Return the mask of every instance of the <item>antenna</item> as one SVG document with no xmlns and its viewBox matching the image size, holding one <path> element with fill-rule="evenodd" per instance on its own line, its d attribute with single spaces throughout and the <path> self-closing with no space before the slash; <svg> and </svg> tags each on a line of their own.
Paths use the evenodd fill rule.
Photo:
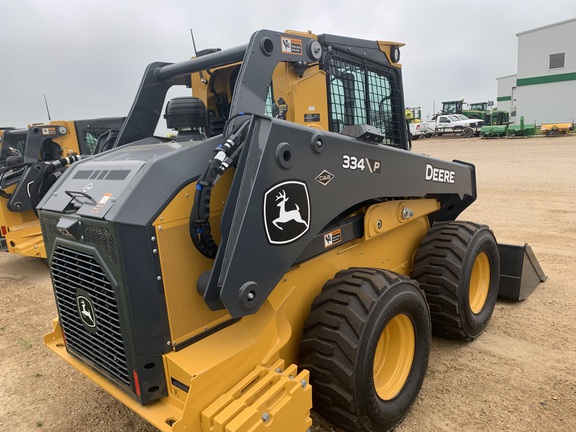
<svg viewBox="0 0 576 432">
<path fill-rule="evenodd" d="M 190 32 L 192 40 L 194 53 L 194 57 L 197 57 L 197 50 L 193 33 L 193 31 L 190 27 Z M 208 81 L 204 78 L 202 71 L 200 71 L 199 74 L 201 80 L 205 85 Z M 209 70 L 208 73 L 210 74 Z"/>
<path fill-rule="evenodd" d="M 44 99 L 47 112 L 48 116 L 48 120 L 51 121 L 51 118 L 48 105 L 46 96 L 44 93 Z"/>
<path fill-rule="evenodd" d="M 194 37 L 193 32 L 193 31 L 190 27 L 190 32 L 192 40 L 194 52 L 194 56 L 196 57 L 197 55 L 197 51 Z"/>
</svg>

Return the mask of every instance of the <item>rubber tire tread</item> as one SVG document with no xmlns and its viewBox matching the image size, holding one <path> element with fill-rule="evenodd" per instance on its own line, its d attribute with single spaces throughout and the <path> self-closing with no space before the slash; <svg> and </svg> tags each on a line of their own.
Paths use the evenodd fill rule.
<svg viewBox="0 0 576 432">
<path fill-rule="evenodd" d="M 311 312 L 304 325 L 304 332 L 300 347 L 300 367 L 310 371 L 313 389 L 314 409 L 338 427 L 352 431 L 392 431 L 402 420 L 409 411 L 421 388 L 427 368 L 430 350 L 431 328 L 428 306 L 424 295 L 415 281 L 403 275 L 381 269 L 363 268 L 352 268 L 340 272 L 331 280 L 327 282 L 313 303 Z M 381 313 L 386 304 L 397 303 L 401 295 L 404 302 L 413 301 L 420 317 L 414 327 L 416 334 L 416 351 L 411 371 L 400 394 L 390 401 L 383 401 L 376 396 L 369 400 L 368 393 L 376 394 L 373 382 L 373 370 L 374 352 L 369 357 L 366 342 L 372 340 L 373 350 L 385 325 L 379 330 L 369 326 L 374 322 L 374 315 Z M 394 415 L 383 419 L 374 414 L 374 406 L 388 402 Z M 408 295 L 398 287 L 409 283 Z M 361 363 L 367 364 L 367 374 L 361 371 Z"/>
<path fill-rule="evenodd" d="M 474 136 L 474 130 L 471 128 L 468 127 L 464 128 L 461 135 L 465 138 L 470 138 Z"/>
<path fill-rule="evenodd" d="M 498 292 L 500 268 L 497 244 L 492 232 L 487 226 L 471 222 L 452 221 L 435 224 L 423 240 L 415 257 L 412 277 L 417 280 L 424 291 L 430 308 L 433 333 L 444 338 L 468 341 L 475 339 L 484 331 L 492 315 Z M 491 268 L 491 279 L 489 291 L 485 304 L 479 314 L 473 314 L 469 305 L 468 295 L 469 286 L 468 282 L 476 254 L 470 248 L 477 249 L 479 240 L 483 242 L 482 250 L 488 254 Z"/>
</svg>

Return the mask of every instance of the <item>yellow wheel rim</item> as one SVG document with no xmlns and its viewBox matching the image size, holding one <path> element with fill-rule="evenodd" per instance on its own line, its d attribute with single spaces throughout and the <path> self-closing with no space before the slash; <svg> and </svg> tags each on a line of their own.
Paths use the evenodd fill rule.
<svg viewBox="0 0 576 432">
<path fill-rule="evenodd" d="M 469 294 L 469 301 L 471 310 L 474 314 L 478 314 L 484 307 L 488 295 L 490 282 L 490 262 L 486 253 L 482 252 L 475 259 L 470 279 Z"/>
<path fill-rule="evenodd" d="M 413 324 L 409 317 L 403 314 L 399 314 L 392 319 L 386 326 L 380 337 L 376 348 L 373 373 L 375 389 L 379 397 L 383 400 L 390 400 L 397 396 L 404 386 L 410 372 L 414 357 L 415 349 L 415 333 Z"/>
</svg>

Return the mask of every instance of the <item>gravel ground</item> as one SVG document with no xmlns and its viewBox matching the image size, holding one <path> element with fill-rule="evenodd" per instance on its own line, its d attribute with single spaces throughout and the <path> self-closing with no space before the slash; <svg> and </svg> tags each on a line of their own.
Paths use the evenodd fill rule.
<svg viewBox="0 0 576 432">
<path fill-rule="evenodd" d="M 574 166 L 576 159 L 576 136 L 555 138 L 507 139 L 492 140 L 447 138 L 433 138 L 414 142 L 414 151 L 424 153 L 443 159 L 457 159 L 475 163 L 477 170 L 478 200 L 459 218 L 489 224 L 494 231 L 499 242 L 531 245 L 549 279 L 537 288 L 527 300 L 519 303 L 498 301 L 491 322 L 483 335 L 471 344 L 433 338 L 429 369 L 421 392 L 413 408 L 398 430 L 459 432 L 484 430 L 497 431 L 576 431 L 576 297 L 573 290 L 574 266 L 576 262 L 576 177 Z M 42 336 L 51 330 L 51 321 L 56 313 L 47 267 L 38 260 L 0 253 L 0 431 L 152 431 L 156 430 L 43 347 Z M 314 415 L 316 432 L 341 431 Z"/>
</svg>

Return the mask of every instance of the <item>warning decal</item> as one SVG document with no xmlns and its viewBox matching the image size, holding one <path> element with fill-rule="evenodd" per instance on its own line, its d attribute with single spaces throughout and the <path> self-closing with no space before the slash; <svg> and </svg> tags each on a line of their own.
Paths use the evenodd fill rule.
<svg viewBox="0 0 576 432">
<path fill-rule="evenodd" d="M 49 128 L 42 128 L 41 131 L 42 135 L 55 135 L 56 133 L 56 129 L 51 127 Z"/>
<path fill-rule="evenodd" d="M 315 113 L 311 114 L 304 114 L 304 121 L 307 122 L 319 122 L 320 120 L 320 114 L 318 113 Z"/>
<path fill-rule="evenodd" d="M 109 200 L 112 196 L 114 194 L 110 193 L 107 193 L 103 195 L 103 196 L 97 204 L 97 205 L 92 208 L 92 212 L 94 213 L 98 213 L 102 208 Z"/>
<path fill-rule="evenodd" d="M 291 38 L 285 37 L 281 37 L 281 50 L 283 54 L 291 54 L 302 55 L 302 40 L 298 39 Z"/>
<path fill-rule="evenodd" d="M 341 242 L 342 240 L 341 229 L 337 229 L 329 233 L 324 234 L 324 248 L 328 248 L 337 244 Z"/>
</svg>

